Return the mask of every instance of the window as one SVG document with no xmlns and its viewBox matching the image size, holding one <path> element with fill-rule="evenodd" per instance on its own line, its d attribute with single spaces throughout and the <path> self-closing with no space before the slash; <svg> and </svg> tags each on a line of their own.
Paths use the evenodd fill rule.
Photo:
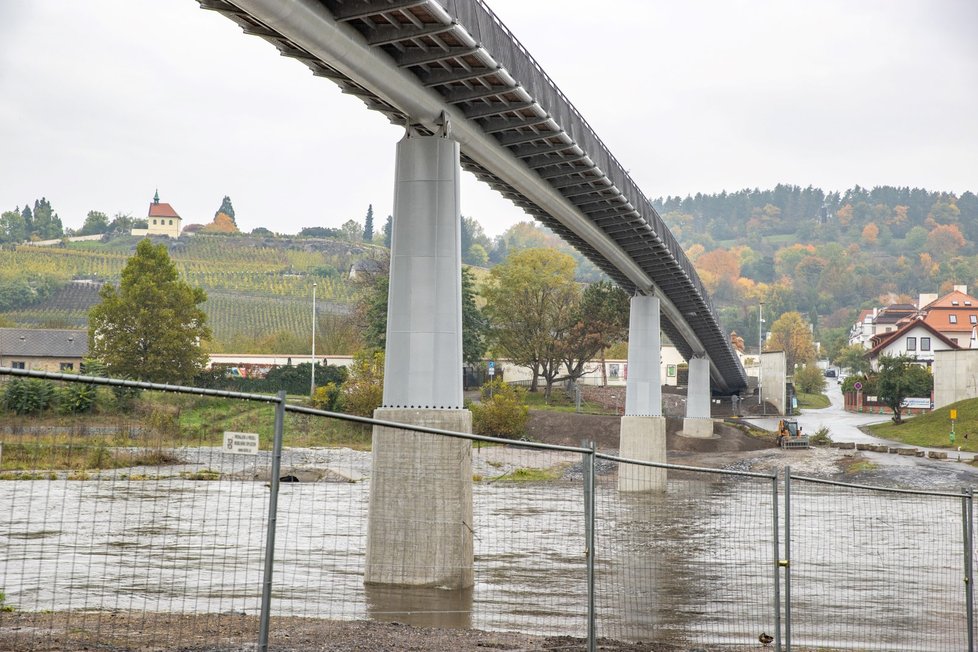
<svg viewBox="0 0 978 652">
<path fill-rule="evenodd" d="M 677 369 L 677 365 L 669 364 L 666 368 L 666 374 L 668 378 L 676 377 Z"/>
<path fill-rule="evenodd" d="M 955 314 L 950 314 L 949 317 L 949 323 L 954 324 L 958 323 L 957 322 L 957 315 Z"/>
<path fill-rule="evenodd" d="M 978 325 L 978 315 L 973 314 L 969 317 L 971 325 Z"/>
<path fill-rule="evenodd" d="M 152 224 L 155 225 L 157 224 L 157 220 L 155 219 L 154 218 Z"/>
<path fill-rule="evenodd" d="M 168 222 L 169 225 L 172 225 L 173 224 L 173 220 L 171 218 Z"/>
<path fill-rule="evenodd" d="M 951 302 L 952 306 L 958 306 L 959 304 L 960 303 L 956 300 L 952 300 Z"/>
<path fill-rule="evenodd" d="M 619 363 L 610 363 L 609 366 L 609 376 L 612 378 L 619 378 Z"/>
<path fill-rule="evenodd" d="M 74 371 L 74 363 L 68 362 L 60 362 L 60 372 L 66 372 Z"/>
<path fill-rule="evenodd" d="M 906 351 L 917 351 L 917 337 L 906 337 Z"/>
<path fill-rule="evenodd" d="M 920 351 L 931 351 L 931 337 L 920 337 Z"/>
<path fill-rule="evenodd" d="M 21 361 L 15 361 L 11 363 L 11 368 L 16 369 L 25 369 L 25 363 Z"/>
</svg>

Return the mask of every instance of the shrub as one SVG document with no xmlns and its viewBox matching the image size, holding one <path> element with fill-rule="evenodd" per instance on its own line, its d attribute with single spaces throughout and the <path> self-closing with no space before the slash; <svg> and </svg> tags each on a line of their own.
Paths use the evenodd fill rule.
<svg viewBox="0 0 978 652">
<path fill-rule="evenodd" d="M 831 441 L 828 428 L 823 426 L 818 429 L 813 435 L 809 436 L 809 444 L 815 446 L 820 446 L 829 445 Z"/>
<path fill-rule="evenodd" d="M 364 350 L 357 353 L 350 369 L 349 378 L 342 386 L 340 398 L 340 406 L 343 411 L 350 414 L 369 417 L 373 415 L 374 410 L 382 405 L 383 397 L 384 365 L 384 352 L 377 350 Z"/>
<path fill-rule="evenodd" d="M 324 385 L 316 388 L 311 401 L 313 407 L 328 411 L 336 411 L 341 394 L 340 386 L 333 382 L 329 382 Z"/>
<path fill-rule="evenodd" d="M 795 373 L 793 381 L 795 386 L 802 392 L 808 394 L 819 394 L 823 392 L 826 384 L 823 373 L 817 366 L 809 364 Z"/>
<path fill-rule="evenodd" d="M 97 397 L 97 389 L 94 385 L 90 385 L 82 383 L 70 383 L 58 390 L 58 403 L 59 411 L 65 414 L 78 414 L 92 411 L 96 403 Z"/>
<path fill-rule="evenodd" d="M 36 414 L 50 407 L 55 395 L 55 388 L 52 382 L 39 379 L 22 379 L 18 378 L 11 381 L 7 386 L 3 396 L 3 404 L 4 408 L 19 415 L 28 414 Z"/>
<path fill-rule="evenodd" d="M 482 387 L 482 402 L 470 405 L 473 416 L 473 427 L 475 434 L 515 439 L 525 434 L 528 410 L 524 402 L 525 390 L 507 384 L 500 380 L 493 380 Z"/>
</svg>

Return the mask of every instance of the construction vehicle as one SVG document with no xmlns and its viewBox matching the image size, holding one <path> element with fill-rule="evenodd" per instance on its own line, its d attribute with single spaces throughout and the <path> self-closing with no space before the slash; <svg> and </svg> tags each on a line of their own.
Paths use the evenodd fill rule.
<svg viewBox="0 0 978 652">
<path fill-rule="evenodd" d="M 778 444 L 783 449 L 802 448 L 806 449 L 810 447 L 808 435 L 802 435 L 802 430 L 795 419 L 780 419 L 778 426 Z"/>
</svg>

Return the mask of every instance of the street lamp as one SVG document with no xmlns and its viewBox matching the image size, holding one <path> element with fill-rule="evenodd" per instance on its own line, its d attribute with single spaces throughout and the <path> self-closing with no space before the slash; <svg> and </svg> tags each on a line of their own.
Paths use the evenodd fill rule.
<svg viewBox="0 0 978 652">
<path fill-rule="evenodd" d="M 763 346 L 763 311 L 764 301 L 759 301 L 759 333 L 758 364 L 758 405 L 762 405 L 762 372 L 761 357 Z"/>
<path fill-rule="evenodd" d="M 310 398 L 314 397 L 315 387 L 315 373 L 316 355 L 315 351 L 316 323 L 316 291 L 317 285 L 315 282 L 313 285 L 312 312 L 312 333 L 311 356 L 311 373 Z"/>
</svg>

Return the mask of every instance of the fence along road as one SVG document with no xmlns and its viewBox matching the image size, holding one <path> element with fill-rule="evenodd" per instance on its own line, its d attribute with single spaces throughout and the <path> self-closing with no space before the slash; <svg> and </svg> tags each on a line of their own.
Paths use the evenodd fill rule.
<svg viewBox="0 0 978 652">
<path fill-rule="evenodd" d="M 973 500 L 970 492 L 957 494 L 872 488 L 799 477 L 771 475 L 648 463 L 669 470 L 666 494 L 623 494 L 616 490 L 617 465 L 644 463 L 596 453 L 590 448 L 519 443 L 427 429 L 432 434 L 503 444 L 475 449 L 476 587 L 465 592 L 363 586 L 363 568 L 368 480 L 369 455 L 334 449 L 282 449 L 283 432 L 309 428 L 309 418 L 340 419 L 370 424 L 375 420 L 288 405 L 279 397 L 0 368 L 2 375 L 130 387 L 268 403 L 277 411 L 275 447 L 254 458 L 239 457 L 201 440 L 167 452 L 181 459 L 168 465 L 88 471 L 78 466 L 59 471 L 27 465 L 4 473 L 0 488 L 0 584 L 15 612 L 0 611 L 0 649 L 59 649 L 111 643 L 126 650 L 155 645 L 239 645 L 257 640 L 259 649 L 301 649 L 282 635 L 317 618 L 391 620 L 416 624 L 582 637 L 593 650 L 596 637 L 751 650 L 761 633 L 774 637 L 774 650 L 792 648 L 929 651 L 973 650 Z M 17 449 L 54 445 L 35 433 L 5 440 L 4 455 L 10 465 Z M 81 442 L 60 445 L 68 458 L 79 460 L 106 453 L 103 446 Z M 279 474 L 304 474 L 314 467 L 323 472 L 316 482 L 278 483 Z M 146 442 L 136 441 L 122 452 L 138 452 Z M 518 481 L 532 472 L 545 472 L 536 481 Z M 161 633 L 149 624 L 171 622 Z"/>
<path fill-rule="evenodd" d="M 722 393 L 734 393 L 746 387 L 746 374 L 719 324 L 718 316 L 692 265 L 650 202 L 576 109 L 520 43 L 481 0 L 198 0 L 202 7 L 220 12 L 242 26 L 245 32 L 270 41 L 284 56 L 293 57 L 393 121 L 425 134 L 437 133 L 447 125 L 461 148 L 463 166 L 562 237 L 629 292 L 653 293 L 661 300 L 662 328 L 685 358 L 704 353 L 709 357 L 712 384 Z"/>
</svg>

